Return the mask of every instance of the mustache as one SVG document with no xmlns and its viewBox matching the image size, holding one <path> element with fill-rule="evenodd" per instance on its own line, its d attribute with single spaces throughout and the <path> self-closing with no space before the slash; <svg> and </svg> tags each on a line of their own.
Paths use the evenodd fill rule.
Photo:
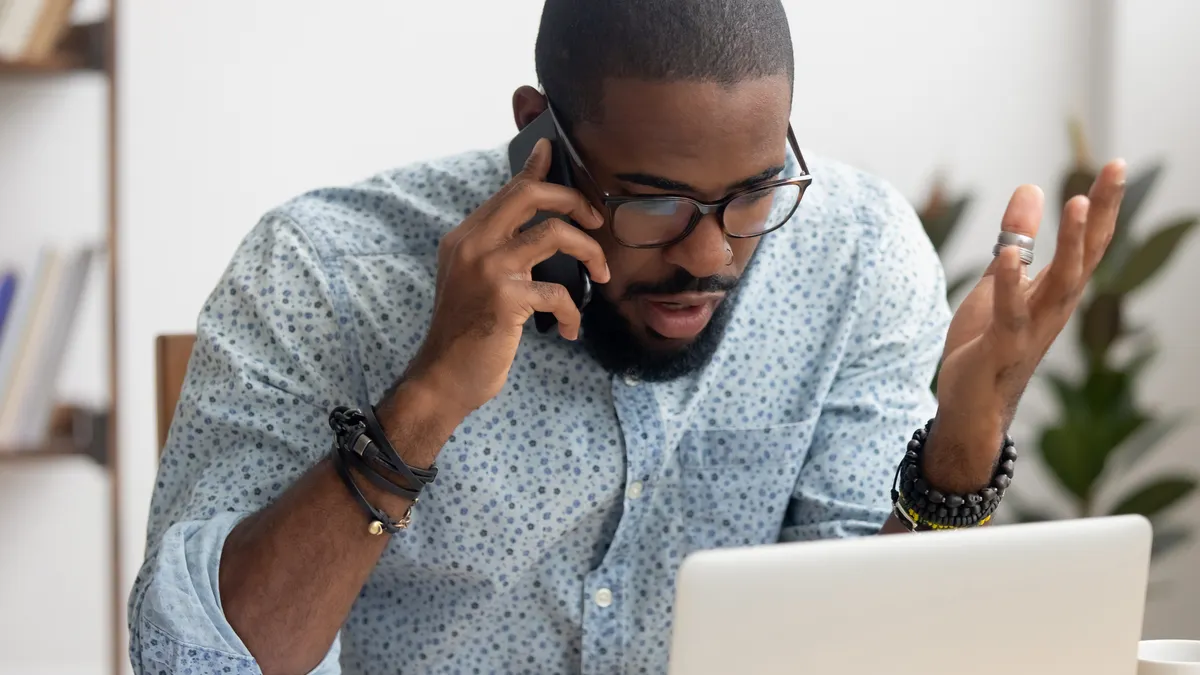
<svg viewBox="0 0 1200 675">
<path fill-rule="evenodd" d="M 631 300 L 640 295 L 669 295 L 689 292 L 704 293 L 733 291 L 737 286 L 739 281 L 737 277 L 715 275 L 702 278 L 695 277 L 680 267 L 670 278 L 656 282 L 636 282 L 629 285 L 622 296 L 622 300 Z"/>
</svg>

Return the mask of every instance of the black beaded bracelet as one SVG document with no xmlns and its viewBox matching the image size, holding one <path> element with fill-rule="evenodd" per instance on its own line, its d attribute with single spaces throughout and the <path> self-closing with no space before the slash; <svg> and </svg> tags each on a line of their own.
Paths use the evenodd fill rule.
<svg viewBox="0 0 1200 675">
<path fill-rule="evenodd" d="M 991 520 L 1012 480 L 1015 461 L 1018 456 L 1012 438 L 1005 434 L 999 459 L 992 479 L 986 487 L 968 494 L 947 494 L 932 487 L 925 479 L 921 468 L 925 444 L 933 423 L 932 419 L 921 429 L 915 430 L 904 458 L 897 467 L 892 490 L 893 511 L 897 518 L 911 530 L 930 530 L 951 529 L 980 526 Z"/>
</svg>

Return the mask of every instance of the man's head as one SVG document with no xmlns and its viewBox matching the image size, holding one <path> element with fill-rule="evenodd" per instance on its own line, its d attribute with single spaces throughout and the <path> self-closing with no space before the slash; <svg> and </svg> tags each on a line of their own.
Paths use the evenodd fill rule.
<svg viewBox="0 0 1200 675">
<path fill-rule="evenodd" d="M 546 0 L 535 52 L 538 76 L 587 172 L 575 171 L 577 187 L 604 211 L 603 196 L 679 195 L 708 204 L 782 177 L 794 70 L 789 27 L 779 0 Z M 717 348 L 732 305 L 731 296 L 749 264 L 759 239 L 726 237 L 716 212 L 697 218 L 687 237 L 659 248 L 635 248 L 623 245 L 638 233 L 631 219 L 618 215 L 594 234 L 605 252 L 613 277 L 599 289 L 583 316 L 584 341 L 605 368 L 650 379 L 670 379 L 704 366 Z M 514 96 L 515 121 L 522 128 L 544 111 L 547 102 L 534 88 L 522 87 Z M 725 208 L 726 231 L 736 231 L 735 210 L 757 209 L 749 198 Z M 643 203 L 641 212 L 658 216 L 653 210 L 671 206 Z"/>
</svg>

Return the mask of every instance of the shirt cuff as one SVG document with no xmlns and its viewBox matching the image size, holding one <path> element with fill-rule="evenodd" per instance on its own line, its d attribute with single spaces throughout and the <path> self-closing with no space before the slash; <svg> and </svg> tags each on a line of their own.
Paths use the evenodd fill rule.
<svg viewBox="0 0 1200 675">
<path fill-rule="evenodd" d="M 205 672 L 257 673 L 261 672 L 243 643 L 226 619 L 221 606 L 218 582 L 220 559 L 226 537 L 248 513 L 222 513 L 209 520 L 180 522 L 170 527 L 162 538 L 140 609 L 133 653 L 141 656 L 140 672 L 157 672 L 165 666 L 168 673 Z M 334 644 L 311 675 L 335 675 L 339 673 L 340 639 L 335 639 Z"/>
</svg>

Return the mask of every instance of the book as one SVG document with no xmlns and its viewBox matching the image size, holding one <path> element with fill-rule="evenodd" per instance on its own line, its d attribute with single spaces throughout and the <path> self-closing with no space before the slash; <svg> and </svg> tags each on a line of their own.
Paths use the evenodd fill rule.
<svg viewBox="0 0 1200 675">
<path fill-rule="evenodd" d="M 31 379 L 22 391 L 14 440 L 19 447 L 36 448 L 48 439 L 52 414 L 56 403 L 57 385 L 89 275 L 95 251 L 92 247 L 85 247 L 64 258 L 53 293 L 46 298 L 49 314 L 45 329 L 32 343 L 26 357 L 31 360 Z"/>
<path fill-rule="evenodd" d="M 4 334 L 4 328 L 12 303 L 16 291 L 18 279 L 16 273 L 10 271 L 0 277 L 0 344 L 3 344 Z"/>
<path fill-rule="evenodd" d="M 0 25 L 0 59 L 11 61 L 20 61 L 36 29 L 38 21 L 43 11 L 44 0 L 8 0 L 7 11 L 4 12 L 3 21 Z"/>
<path fill-rule="evenodd" d="M 12 303 L 5 326 L 3 339 L 0 343 L 0 418 L 7 408 L 12 397 L 18 368 L 33 323 L 35 308 L 41 304 L 48 278 L 55 263 L 57 252 L 48 247 L 42 249 L 31 273 L 21 285 Z M 0 439 L 0 450 L 6 445 Z"/>
<path fill-rule="evenodd" d="M 0 405 L 0 449 L 37 449 L 47 439 L 63 360 L 95 252 L 92 247 L 86 247 L 66 255 L 52 248 L 42 253 L 36 291 L 17 340 L 16 353 L 3 401 Z"/>
<path fill-rule="evenodd" d="M 22 59 L 31 62 L 40 62 L 50 58 L 69 27 L 74 0 L 43 0 L 43 7 L 33 31 L 22 53 Z"/>
</svg>

